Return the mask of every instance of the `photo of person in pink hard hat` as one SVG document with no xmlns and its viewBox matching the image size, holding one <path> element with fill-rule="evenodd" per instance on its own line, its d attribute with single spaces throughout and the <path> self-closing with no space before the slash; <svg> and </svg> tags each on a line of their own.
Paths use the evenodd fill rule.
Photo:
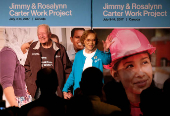
<svg viewBox="0 0 170 116">
<path fill-rule="evenodd" d="M 144 107 L 153 106 L 148 109 L 149 113 L 152 112 L 152 113 L 152 115 L 157 112 L 156 108 L 157 105 L 154 105 L 154 103 L 158 103 L 159 104 L 161 102 L 154 100 L 157 102 L 148 102 L 148 106 L 143 106 L 144 104 L 143 103 L 141 108 L 140 106 L 141 100 L 141 93 L 145 90 L 149 88 L 153 89 L 149 89 L 150 93 L 156 94 L 160 95 L 161 98 L 161 94 L 160 90 L 154 86 L 154 84 L 152 80 L 153 79 L 153 75 L 151 61 L 151 54 L 157 49 L 151 45 L 145 35 L 143 34 L 139 31 L 135 29 L 114 29 L 110 34 L 115 42 L 110 46 L 111 57 L 112 61 L 109 65 L 105 65 L 105 68 L 109 69 L 114 81 L 105 85 L 104 88 L 105 93 L 106 97 L 108 103 L 115 105 L 122 109 L 125 115 L 138 116 L 143 115 L 148 113 Z M 148 97 L 147 101 L 152 101 L 155 99 L 148 99 L 152 97 Z M 142 97 L 145 98 L 146 94 L 145 93 Z M 155 109 L 156 111 L 151 112 Z M 159 96 L 154 96 L 157 97 Z"/>
</svg>

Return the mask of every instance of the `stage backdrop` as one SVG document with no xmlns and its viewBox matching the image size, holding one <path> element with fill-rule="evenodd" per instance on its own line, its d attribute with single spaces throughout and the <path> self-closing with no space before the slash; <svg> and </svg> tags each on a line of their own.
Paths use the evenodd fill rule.
<svg viewBox="0 0 170 116">
<path fill-rule="evenodd" d="M 36 27 L 40 24 L 48 24 L 51 28 L 52 33 L 57 35 L 59 38 L 59 42 L 64 45 L 67 51 L 73 49 L 73 46 L 70 40 L 71 32 L 72 28 L 78 27 L 82 27 L 86 29 L 93 28 L 96 32 L 100 41 L 97 47 L 103 49 L 103 45 L 101 40 L 105 40 L 108 34 L 115 28 L 135 28 L 145 34 L 151 43 L 153 45 L 157 47 L 156 52 L 152 56 L 152 61 L 155 81 L 158 87 L 162 88 L 163 82 L 169 77 L 170 73 L 170 58 L 169 54 L 170 40 L 170 0 L 0 0 L 0 51 L 4 45 L 5 41 L 3 37 L 3 33 L 6 28 L 26 28 L 30 29 L 31 33 L 30 37 L 34 39 L 34 40 L 38 40 L 37 36 Z M 112 78 L 109 70 L 104 70 L 104 74 L 105 82 Z"/>
</svg>

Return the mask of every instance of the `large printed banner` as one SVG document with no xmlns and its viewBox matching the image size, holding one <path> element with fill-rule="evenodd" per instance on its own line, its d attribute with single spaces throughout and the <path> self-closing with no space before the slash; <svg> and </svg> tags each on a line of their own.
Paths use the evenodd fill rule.
<svg viewBox="0 0 170 116">
<path fill-rule="evenodd" d="M 25 27 L 36 26 L 40 24 L 47 24 L 51 26 L 91 26 L 91 0 L 42 0 L 0 0 L 0 26 L 9 26 L 20 27 L 24 26 Z"/>
<path fill-rule="evenodd" d="M 45 23 L 51 26 L 68 27 L 73 26 L 71 27 L 77 26 L 98 28 L 121 27 L 159 27 L 170 27 L 170 1 L 168 0 L 110 0 L 54 0 L 49 0 L 51 1 L 43 0 L 21 0 L 0 0 L 0 27 L 30 27 Z M 90 16 L 92 12 L 92 17 Z M 92 10 L 91 8 L 92 5 Z"/>
<path fill-rule="evenodd" d="M 105 28 L 112 27 L 170 27 L 170 1 L 168 0 L 93 0 L 93 10 L 92 8 L 93 16 L 92 20 L 93 22 L 93 27 L 96 28 L 100 28 L 107 27 Z"/>
</svg>

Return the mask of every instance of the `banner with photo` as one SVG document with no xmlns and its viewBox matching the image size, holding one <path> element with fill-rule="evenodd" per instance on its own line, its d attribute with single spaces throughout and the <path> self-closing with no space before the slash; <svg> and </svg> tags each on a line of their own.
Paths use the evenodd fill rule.
<svg viewBox="0 0 170 116">
<path fill-rule="evenodd" d="M 154 46 L 158 46 L 155 54 L 154 61 L 153 65 L 157 67 L 162 66 L 170 66 L 170 57 L 168 52 L 169 48 L 170 20 L 170 2 L 167 0 L 128 0 L 86 0 L 82 1 L 78 0 L 49 0 L 51 1 L 43 0 L 32 0 L 28 1 L 12 0 L 0 0 L 0 16 L 1 14 L 0 23 L 0 48 L 1 50 L 5 43 L 3 36 L 3 32 L 5 28 L 25 28 L 29 29 L 31 39 L 34 38 L 34 42 L 38 40 L 36 31 L 38 25 L 43 24 L 48 24 L 50 27 L 53 34 L 57 35 L 60 43 L 64 45 L 67 51 L 74 49 L 73 44 L 70 39 L 71 37 L 71 30 L 76 27 L 77 28 L 82 28 L 89 29 L 93 28 L 97 33 L 100 40 L 98 45 L 98 49 L 103 50 L 103 45 L 101 40 L 105 40 L 108 34 L 115 28 L 135 28 L 142 31 L 148 37 L 149 41 L 153 43 Z"/>
<path fill-rule="evenodd" d="M 84 1 L 76 0 L 0 0 L 0 17 L 1 15 L 0 22 L 0 50 L 2 50 L 6 44 L 7 43 L 14 46 L 15 53 L 21 52 L 20 55 L 23 59 L 23 64 L 24 64 L 27 57 L 27 50 L 30 48 L 25 46 L 30 45 L 34 42 L 39 40 L 37 34 L 37 26 L 41 24 L 46 24 L 50 26 L 50 29 L 52 34 L 51 39 L 53 40 L 57 40 L 58 38 L 58 42 L 64 46 L 68 54 L 72 51 L 74 50 L 73 42 L 71 40 L 72 36 L 71 35 L 73 28 L 77 28 L 82 29 L 80 34 L 77 31 L 77 33 L 73 35 L 80 39 L 80 35 L 85 31 L 83 29 L 91 29 L 91 0 L 82 0 Z M 43 66 L 51 66 L 53 65 L 50 60 L 47 60 L 42 62 Z M 5 96 L 3 96 L 3 99 L 6 100 L 6 107 L 10 106 Z M 0 71 L 1 70 L 3 66 L 2 65 L 2 61 L 0 56 Z M 80 42 L 76 42 L 76 45 L 80 46 Z M 6 39 L 5 33 L 9 36 Z M 81 43 L 81 47 L 83 48 L 83 46 Z M 48 33 L 48 37 L 50 36 Z M 44 34 L 43 37 L 41 38 L 44 38 Z M 19 45 L 22 44 L 22 46 Z M 60 55 L 58 58 L 59 59 Z"/>
<path fill-rule="evenodd" d="M 26 28 L 30 29 L 31 33 L 30 37 L 35 39 L 33 40 L 38 40 L 37 35 L 36 29 L 38 25 L 43 24 L 47 24 L 50 26 L 52 33 L 58 36 L 59 40 L 59 42 L 63 44 L 66 48 L 67 49 L 73 49 L 72 44 L 71 40 L 70 42 L 71 30 L 74 28 L 81 28 L 90 29 L 91 27 L 91 0 L 80 1 L 78 0 L 49 0 L 51 1 L 43 0 L 31 0 L 27 1 L 15 0 L 1 0 L 0 3 L 0 16 L 1 14 L 0 23 L 0 49 L 2 48 L 5 42 L 2 36 L 3 30 L 6 28 Z"/>
<path fill-rule="evenodd" d="M 137 29 L 145 35 L 149 41 L 156 49 L 155 53 L 153 53 L 151 57 L 151 61 L 153 68 L 154 81 L 159 88 L 163 88 L 163 84 L 165 80 L 169 78 L 170 72 L 170 55 L 168 50 L 170 50 L 170 1 L 166 0 L 127 0 L 93 0 L 92 15 L 92 25 L 93 29 L 97 32 L 98 37 L 102 40 L 105 40 L 108 35 L 116 28 L 123 29 L 128 28 L 132 29 L 133 28 Z M 109 78 L 112 79 L 112 77 L 109 70 L 105 70 L 104 73 L 108 80 L 109 82 Z M 99 49 L 103 50 L 102 42 L 99 42 Z M 133 40 L 132 42 L 132 47 L 133 45 Z"/>
</svg>

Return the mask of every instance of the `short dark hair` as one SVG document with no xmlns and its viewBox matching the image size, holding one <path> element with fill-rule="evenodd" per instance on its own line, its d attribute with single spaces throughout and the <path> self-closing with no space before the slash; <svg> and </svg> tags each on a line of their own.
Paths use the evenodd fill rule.
<svg viewBox="0 0 170 116">
<path fill-rule="evenodd" d="M 51 34 L 51 38 L 56 38 L 56 39 L 59 43 L 59 37 L 55 34 Z"/>
<path fill-rule="evenodd" d="M 89 67 L 87 68 L 83 71 L 82 76 L 80 83 L 80 89 L 82 90 L 83 94 L 90 95 L 96 95 L 100 96 L 102 93 L 103 81 L 104 77 L 103 79 L 103 74 L 100 69 L 99 69 L 95 67 Z"/>
<path fill-rule="evenodd" d="M 54 38 L 58 39 L 58 36 L 55 34 L 51 34 L 51 37 Z"/>
<path fill-rule="evenodd" d="M 91 33 L 95 35 L 96 43 L 95 44 L 97 45 L 99 41 L 98 36 L 97 38 L 97 33 L 93 30 L 86 30 L 81 37 L 81 39 L 80 40 L 82 45 L 84 45 L 84 41 L 90 33 Z"/>
<path fill-rule="evenodd" d="M 37 78 L 36 83 L 39 88 L 40 86 L 40 89 L 46 85 L 46 88 L 49 87 L 53 88 L 52 89 L 58 86 L 58 81 L 57 74 L 55 70 L 51 68 L 42 68 L 44 69 L 40 69 L 37 73 Z"/>
<path fill-rule="evenodd" d="M 83 28 L 73 28 L 71 32 L 71 37 L 73 37 L 76 30 L 81 30 L 85 31 L 85 29 Z"/>
</svg>

